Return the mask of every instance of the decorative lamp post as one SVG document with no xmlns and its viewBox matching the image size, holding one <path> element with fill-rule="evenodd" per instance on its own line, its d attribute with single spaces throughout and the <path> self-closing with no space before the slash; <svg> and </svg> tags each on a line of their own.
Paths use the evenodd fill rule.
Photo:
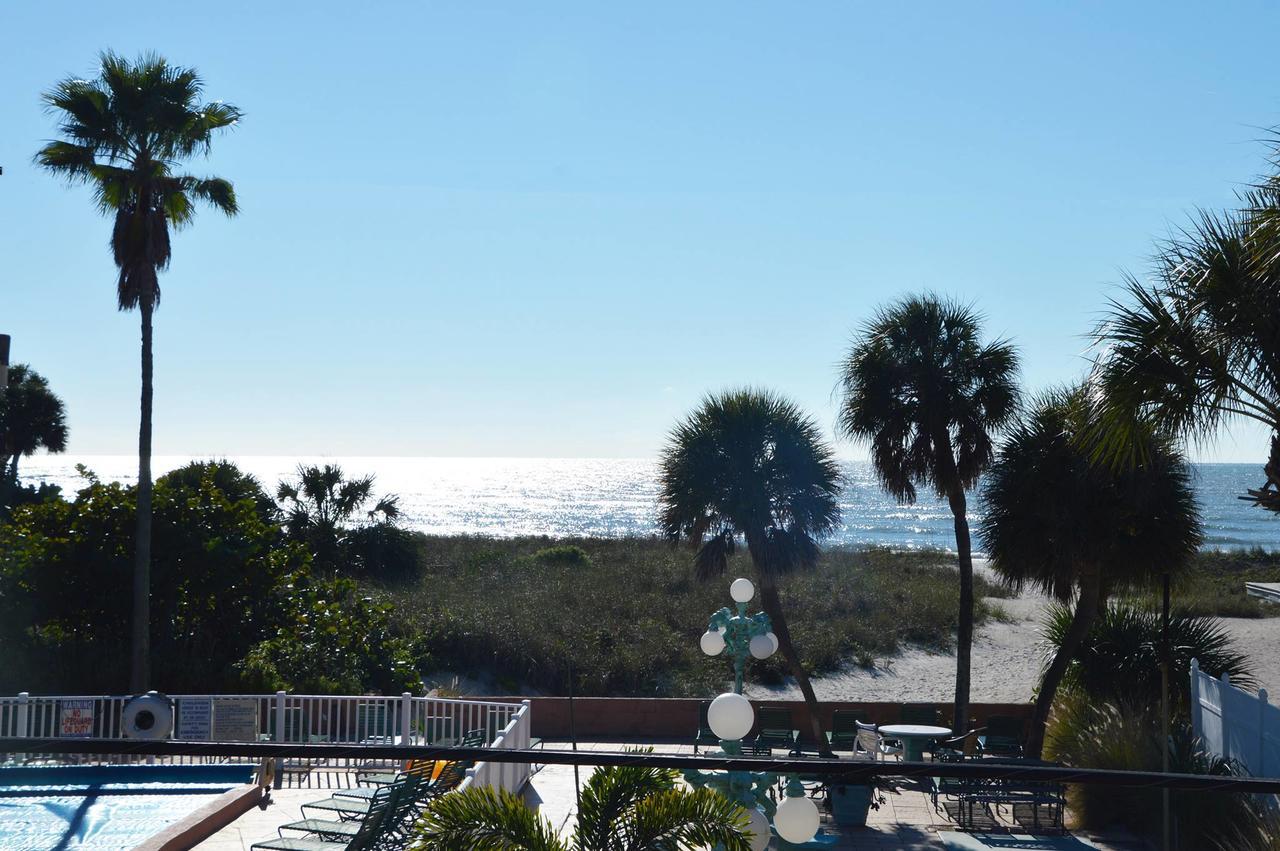
<svg viewBox="0 0 1280 851">
<path fill-rule="evenodd" d="M 730 585 L 730 594 L 736 605 L 736 612 L 725 606 L 710 617 L 707 631 L 700 638 L 700 648 L 711 657 L 727 651 L 734 662 L 734 689 L 715 698 L 708 709 L 707 720 L 712 732 L 719 738 L 722 751 L 730 755 L 742 755 L 742 741 L 754 724 L 754 711 L 742 692 L 746 658 L 766 659 L 778 650 L 778 640 L 772 631 L 769 616 L 763 612 L 747 616 L 747 605 L 756 593 L 749 579 L 738 578 Z M 683 772 L 686 781 L 696 787 L 708 786 L 747 809 L 754 838 L 752 844 L 753 851 L 763 851 L 769 844 L 772 829 L 787 844 L 803 844 L 813 839 L 820 827 L 817 806 L 807 797 L 798 778 L 792 775 L 786 782 L 783 802 L 776 805 L 767 793 L 779 780 L 774 772 L 703 772 L 691 769 Z"/>
</svg>

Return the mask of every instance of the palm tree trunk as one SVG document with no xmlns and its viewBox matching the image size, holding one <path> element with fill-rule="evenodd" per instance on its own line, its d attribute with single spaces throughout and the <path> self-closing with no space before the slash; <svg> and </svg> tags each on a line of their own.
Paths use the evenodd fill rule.
<svg viewBox="0 0 1280 851">
<path fill-rule="evenodd" d="M 971 660 L 974 625 L 974 584 L 970 529 L 967 519 L 967 506 L 965 494 L 962 488 L 954 487 L 949 495 L 949 504 L 953 514 L 960 584 L 956 658 L 957 662 L 955 692 L 953 711 L 953 731 L 958 735 L 969 730 L 969 706 L 971 679 Z"/>
<path fill-rule="evenodd" d="M 821 756 L 834 756 L 829 745 L 818 714 L 818 703 L 809 678 L 793 645 L 775 581 L 769 573 L 759 571 L 762 608 L 769 617 L 780 649 L 801 691 L 807 707 L 812 734 Z"/>
<path fill-rule="evenodd" d="M 1070 625 L 1050 665 L 1043 675 L 1033 714 L 1026 748 L 1027 756 L 1038 760 L 1042 755 L 1047 723 L 1060 684 L 1071 661 L 1088 634 L 1098 614 L 1103 601 L 1100 574 L 1095 570 L 1090 570 L 1080 577 L 1080 589 L 1075 612 Z"/>
<path fill-rule="evenodd" d="M 150 632 L 149 597 L 152 497 L 151 462 L 153 375 L 152 328 L 153 299 L 144 296 L 140 303 L 142 344 L 141 349 L 141 384 L 138 479 L 133 587 L 133 615 L 131 641 L 131 662 L 130 689 L 136 695 L 149 689 L 150 673 Z"/>
</svg>

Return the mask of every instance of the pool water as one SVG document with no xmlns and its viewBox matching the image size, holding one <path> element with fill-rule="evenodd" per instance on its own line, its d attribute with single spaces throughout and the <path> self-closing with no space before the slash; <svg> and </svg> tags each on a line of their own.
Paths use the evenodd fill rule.
<svg viewBox="0 0 1280 851">
<path fill-rule="evenodd" d="M 133 848 L 236 786 L 251 782 L 252 766 L 74 766 L 0 769 L 0 849 L 7 851 L 60 851 L 66 849 L 101 851 Z"/>
</svg>

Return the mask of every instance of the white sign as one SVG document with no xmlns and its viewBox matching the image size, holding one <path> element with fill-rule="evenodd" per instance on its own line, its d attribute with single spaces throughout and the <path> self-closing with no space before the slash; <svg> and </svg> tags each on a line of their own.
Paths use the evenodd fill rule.
<svg viewBox="0 0 1280 851">
<path fill-rule="evenodd" d="M 258 733 L 258 702 L 253 699 L 226 699 L 216 701 L 213 712 L 213 741 L 256 741 Z"/>
<path fill-rule="evenodd" d="M 208 741 L 211 735 L 212 723 L 212 699 L 184 699 L 179 700 L 178 711 L 178 738 L 189 741 Z"/>
<path fill-rule="evenodd" d="M 60 737 L 88 737 L 92 736 L 94 721 L 94 700 L 60 700 Z"/>
</svg>

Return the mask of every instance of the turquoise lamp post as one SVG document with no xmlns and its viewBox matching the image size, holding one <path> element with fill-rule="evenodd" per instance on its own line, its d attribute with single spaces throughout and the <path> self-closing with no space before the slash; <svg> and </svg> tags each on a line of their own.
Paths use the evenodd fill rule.
<svg viewBox="0 0 1280 851">
<path fill-rule="evenodd" d="M 700 641 L 701 650 L 708 655 L 716 656 L 727 651 L 733 661 L 735 674 L 734 689 L 715 698 L 708 711 L 708 723 L 726 755 L 742 755 L 741 739 L 748 734 L 754 724 L 754 710 L 742 693 L 745 665 L 749 657 L 764 659 L 776 652 L 778 645 L 769 617 L 763 612 L 747 616 L 747 605 L 756 593 L 752 582 L 739 577 L 729 587 L 736 611 L 726 607 L 713 614 Z M 767 793 L 778 781 L 778 774 L 770 772 L 703 772 L 691 769 L 684 772 L 685 781 L 696 787 L 710 786 L 748 811 L 754 836 L 753 851 L 762 851 L 768 846 L 773 830 L 786 844 L 802 844 L 814 838 L 819 826 L 817 807 L 806 797 L 799 779 L 791 776 L 785 785 L 783 802 L 776 805 Z"/>
</svg>

